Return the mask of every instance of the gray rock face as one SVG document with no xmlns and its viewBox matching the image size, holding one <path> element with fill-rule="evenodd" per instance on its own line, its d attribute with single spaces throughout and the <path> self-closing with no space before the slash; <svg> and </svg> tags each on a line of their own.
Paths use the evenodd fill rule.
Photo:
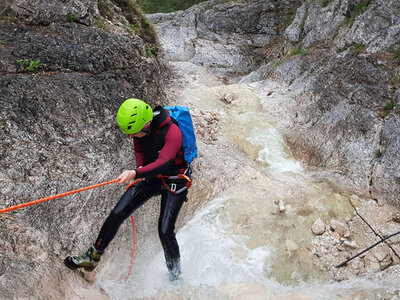
<svg viewBox="0 0 400 300">
<path fill-rule="evenodd" d="M 371 194 L 373 198 L 387 200 L 391 202 L 398 202 L 398 196 L 400 192 L 400 171 L 399 167 L 400 163 L 400 150 L 399 152 L 400 142 L 399 130 L 400 126 L 400 116 L 398 106 L 396 110 L 383 124 L 380 139 L 380 147 L 382 154 L 382 156 L 378 158 L 374 166 L 371 179 Z M 398 99 L 396 103 L 398 103 Z"/>
<path fill-rule="evenodd" d="M 11 1 L 2 7 L 3 14 L 9 14 L 0 21 L 0 208 L 22 203 L 116 178 L 122 170 L 134 167 L 133 163 L 132 142 L 121 133 L 116 122 L 116 113 L 123 100 L 130 97 L 141 98 L 153 104 L 164 102 L 164 78 L 167 74 L 165 67 L 158 57 L 145 55 L 147 44 L 137 35 L 128 33 L 109 23 L 116 33 L 72 22 L 61 22 L 65 13 L 76 13 L 75 17 L 87 15 L 88 21 L 97 11 L 97 1 L 57 1 L 50 4 L 46 1 Z M 64 267 L 62 262 L 65 255 L 82 253 L 93 242 L 106 216 L 124 191 L 124 187 L 114 184 L 0 215 L 0 296 L 5 299 L 34 297 L 44 298 L 52 295 L 56 298 L 64 298 L 67 281 L 77 275 Z M 158 208 L 155 201 L 137 215 L 137 220 L 141 219 L 143 214 L 152 215 Z M 49 26 L 28 26 L 25 22 L 38 24 L 49 21 Z M 58 287 L 50 291 L 50 287 Z"/>
<path fill-rule="evenodd" d="M 166 51 L 167 59 L 175 61 L 189 61 L 210 68 L 217 73 L 226 74 L 247 73 L 254 69 L 261 60 L 265 59 L 262 49 L 272 44 L 279 35 L 279 24 L 287 21 L 287 11 L 293 11 L 297 1 L 248 1 L 247 3 L 221 4 L 226 1 L 209 1 L 184 11 L 167 14 L 154 14 L 148 16 L 149 20 L 156 25 L 161 44 Z"/>
<path fill-rule="evenodd" d="M 258 79 L 269 78 L 289 84 L 296 107 L 280 107 L 267 105 L 271 112 L 274 108 L 283 114 L 273 113 L 273 118 L 285 133 L 296 155 L 316 167 L 323 167 L 336 171 L 339 177 L 343 175 L 352 182 L 346 186 L 354 188 L 357 193 L 380 200 L 398 203 L 399 179 L 398 167 L 400 163 L 399 156 L 399 132 L 396 128 L 398 119 L 398 92 L 394 93 L 399 87 L 398 76 L 400 71 L 398 59 L 393 59 L 393 52 L 400 42 L 396 29 L 400 24 L 398 3 L 391 1 L 374 1 L 356 16 L 352 25 L 333 20 L 342 19 L 354 5 L 345 1 L 333 1 L 323 9 L 317 1 L 309 3 L 303 35 L 303 48 L 313 45 L 321 39 L 325 46 L 337 51 L 321 50 L 309 50 L 308 55 L 290 58 L 277 67 L 263 70 Z M 323 25 L 316 25 L 324 18 L 322 11 L 335 12 L 332 21 Z M 288 32 L 295 32 L 297 17 L 285 34 L 289 40 Z M 283 125 L 279 120 L 284 114 L 292 120 Z M 299 8 L 299 16 L 306 4 Z M 394 104 L 394 109 L 390 109 L 390 103 Z"/>
<path fill-rule="evenodd" d="M 354 43 L 365 44 L 367 53 L 379 53 L 385 51 L 389 51 L 393 50 L 393 46 L 399 42 L 400 38 L 400 3 L 395 0 L 377 0 L 371 2 L 366 9 L 352 19 L 350 20 L 351 28 L 346 28 L 346 26 L 339 28 L 338 35 L 336 38 L 338 47 L 345 47 Z"/>
<path fill-rule="evenodd" d="M 156 24 L 163 46 L 172 60 L 188 60 L 199 65 L 203 65 L 220 74 L 248 74 L 240 80 L 257 88 L 265 112 L 285 136 L 295 156 L 312 168 L 329 170 L 335 172 L 340 184 L 363 196 L 398 204 L 398 194 L 400 187 L 398 168 L 400 164 L 399 153 L 398 109 L 400 77 L 399 57 L 400 2 L 395 0 L 359 1 L 355 0 L 305 1 L 254 1 L 237 4 L 217 4 L 208 2 L 183 12 L 171 14 L 157 14 L 149 17 Z"/>
<path fill-rule="evenodd" d="M 319 41 L 323 41 L 332 38 L 344 20 L 346 15 L 349 10 L 351 4 L 349 0 L 345 0 L 341 1 L 332 1 L 324 8 L 320 1 L 308 1 L 306 5 L 306 11 L 303 20 L 304 33 L 303 31 L 304 38 L 302 42 L 303 46 L 307 48 Z"/>
<path fill-rule="evenodd" d="M 301 28 L 306 16 L 307 8 L 305 4 L 304 4 L 299 8 L 297 9 L 295 19 L 285 30 L 285 37 L 291 42 L 298 42 L 302 33 L 302 32 Z"/>
<path fill-rule="evenodd" d="M 398 130 L 395 129 L 398 111 L 383 109 L 392 101 L 396 101 L 388 88 L 387 83 L 393 75 L 392 71 L 385 70 L 372 57 L 346 57 L 328 56 L 324 58 L 317 54 L 311 54 L 302 59 L 290 60 L 277 67 L 271 74 L 273 78 L 290 85 L 291 91 L 286 105 L 281 102 L 271 103 L 264 97 L 263 103 L 267 112 L 285 134 L 293 152 L 310 166 L 332 170 L 337 173 L 338 177 L 344 176 L 351 181 L 344 185 L 353 188 L 359 194 L 377 199 L 381 198 L 396 203 L 396 196 L 399 186 L 393 183 L 399 178 L 396 170 L 400 162 L 398 158 L 399 152 Z M 381 178 L 383 167 L 388 173 Z M 284 116 L 289 121 L 285 123 L 280 121 Z M 390 114 L 385 117 L 379 111 Z M 391 158 L 386 160 L 386 155 Z"/>
<path fill-rule="evenodd" d="M 13 0 L 11 1 L 5 1 L 5 3 L 0 3 L 0 14 L 14 16 L 21 20 L 31 24 L 39 24 L 46 25 L 55 22 L 65 22 L 72 19 L 77 22 L 88 25 L 92 24 L 94 19 L 99 16 L 99 11 L 97 5 L 97 1 L 93 0 L 56 0 L 51 2 L 44 0 Z"/>
</svg>

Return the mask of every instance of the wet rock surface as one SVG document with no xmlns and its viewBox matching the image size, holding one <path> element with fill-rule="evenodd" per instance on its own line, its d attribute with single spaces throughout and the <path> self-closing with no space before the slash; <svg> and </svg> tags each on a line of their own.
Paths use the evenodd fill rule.
<svg viewBox="0 0 400 300">
<path fill-rule="evenodd" d="M 2 208 L 113 179 L 123 170 L 134 167 L 131 141 L 122 136 L 115 121 L 115 114 L 121 102 L 130 97 L 141 98 L 153 104 L 164 102 L 164 80 L 168 73 L 163 62 L 156 56 L 146 53 L 149 42 L 140 36 L 126 30 L 106 19 L 100 19 L 108 23 L 108 30 L 93 25 L 94 18 L 101 18 L 96 1 L 24 1 L 20 0 L 0 4 L 0 100 L 1 104 L 0 119 L 0 203 Z M 122 193 L 124 188 L 115 184 L 0 215 L 0 242 L 3 246 L 0 250 L 0 295 L 6 299 L 34 297 L 41 298 L 51 297 L 64 298 L 66 290 L 73 294 L 84 285 L 79 275 L 65 268 L 62 263 L 65 256 L 82 252 L 93 242 L 103 221 Z M 148 205 L 147 217 L 159 207 Z M 86 275 L 88 285 L 94 280 L 92 275 Z M 76 290 L 70 288 L 69 284 L 75 285 Z M 111 253 L 115 244 L 109 248 Z"/>
<path fill-rule="evenodd" d="M 229 78 L 230 83 L 239 80 L 260 90 L 259 96 L 266 114 L 285 136 L 295 156 L 312 168 L 323 168 L 334 171 L 340 184 L 363 196 L 398 204 L 397 196 L 400 190 L 398 167 L 400 163 L 398 124 L 399 116 L 399 79 L 400 71 L 397 51 L 400 41 L 400 10 L 398 1 L 390 0 L 379 1 L 333 0 L 328 1 L 247 1 L 242 3 L 226 4 L 211 1 L 182 12 L 149 15 L 149 19 L 156 24 L 160 39 L 169 60 L 182 61 L 186 60 L 205 67 L 222 76 L 230 75 L 237 76 L 252 72 L 245 77 Z M 251 19 L 252 23 L 237 21 Z"/>
<path fill-rule="evenodd" d="M 289 22 L 280 29 L 274 21 L 270 23 L 269 37 L 259 48 L 253 43 L 250 48 L 242 47 L 243 37 L 236 33 L 243 27 L 232 25 L 237 14 L 225 15 L 231 4 L 206 5 L 207 9 L 197 6 L 184 12 L 168 14 L 156 14 L 149 16 L 156 26 L 169 61 L 187 61 L 207 68 L 229 83 L 239 82 L 248 84 L 256 91 L 266 115 L 286 138 L 295 157 L 301 160 L 308 169 L 333 178 L 338 189 L 347 189 L 359 195 L 352 198 L 361 201 L 359 208 L 363 216 L 383 237 L 399 230 L 396 215 L 398 206 L 400 151 L 398 124 L 399 77 L 400 71 L 397 49 L 400 43 L 398 32 L 400 26 L 398 2 L 389 0 L 379 1 L 292 1 L 284 4 L 291 17 Z M 311 244 L 306 246 L 316 257 L 315 266 L 328 272 L 330 277 L 340 281 L 356 276 L 370 276 L 380 278 L 391 278 L 399 275 L 398 260 L 394 251 L 399 252 L 398 237 L 390 241 L 390 246 L 383 244 L 369 254 L 356 259 L 341 269 L 336 269 L 336 265 L 372 244 L 379 239 L 358 215 L 348 218 L 319 220 L 311 229 L 318 236 L 310 236 Z M 250 1 L 234 5 L 236 9 L 250 9 L 262 3 L 267 10 L 276 7 L 274 1 Z M 205 18 L 197 16 L 201 12 L 204 16 L 219 14 L 220 18 L 210 26 L 200 23 Z M 231 105 L 233 97 L 223 94 L 219 100 L 227 105 Z M 285 242 L 286 250 L 296 248 L 290 239 Z M 226 32 L 231 32 L 235 39 L 226 39 Z M 264 54 L 263 61 L 259 60 L 259 50 Z M 239 77 L 249 70 L 254 71 L 245 76 Z M 251 34 L 258 34 L 256 27 Z"/>
</svg>

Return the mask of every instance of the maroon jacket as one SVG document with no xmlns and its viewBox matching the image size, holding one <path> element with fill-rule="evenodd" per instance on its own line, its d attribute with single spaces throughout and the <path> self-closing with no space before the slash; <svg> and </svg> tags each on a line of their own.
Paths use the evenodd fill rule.
<svg viewBox="0 0 400 300">
<path fill-rule="evenodd" d="M 172 120 L 168 112 L 160 106 L 157 106 L 153 111 L 154 115 L 150 128 L 150 134 L 142 138 L 134 138 L 134 146 L 137 169 L 137 173 L 136 178 L 152 177 L 159 174 L 166 175 L 176 175 L 185 171 L 186 164 L 183 158 L 182 141 L 182 134 L 179 128 Z"/>
</svg>

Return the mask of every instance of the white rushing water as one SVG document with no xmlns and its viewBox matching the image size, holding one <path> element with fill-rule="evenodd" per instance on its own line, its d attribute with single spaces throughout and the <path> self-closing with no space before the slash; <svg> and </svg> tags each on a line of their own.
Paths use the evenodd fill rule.
<svg viewBox="0 0 400 300">
<path fill-rule="evenodd" d="M 192 107 L 206 107 L 217 112 L 221 119 L 223 134 L 257 163 L 253 179 L 240 186 L 232 186 L 195 213 L 194 217 L 177 232 L 177 238 L 181 249 L 182 273 L 180 280 L 175 283 L 169 283 L 161 247 L 157 238 L 149 239 L 142 247 L 147 251 L 137 251 L 132 277 L 125 282 L 127 257 L 122 257 L 117 264 L 105 266 L 98 278 L 97 283 L 112 299 L 140 299 L 144 298 L 165 299 L 374 299 L 392 294 L 397 289 L 398 281 L 379 281 L 361 279 L 338 282 L 329 282 L 321 270 L 315 270 L 312 261 L 312 254 L 305 247 L 305 240 L 310 235 L 309 227 L 317 217 L 326 217 L 351 215 L 352 211 L 345 199 L 324 182 L 310 182 L 304 176 L 300 164 L 294 160 L 281 135 L 264 117 L 257 98 L 251 88 L 245 85 L 217 86 L 203 85 L 198 82 L 192 82 L 184 93 L 183 103 Z M 235 95 L 229 106 L 219 101 L 220 96 L 229 92 Z M 283 201 L 285 216 L 277 213 L 277 199 Z"/>
</svg>

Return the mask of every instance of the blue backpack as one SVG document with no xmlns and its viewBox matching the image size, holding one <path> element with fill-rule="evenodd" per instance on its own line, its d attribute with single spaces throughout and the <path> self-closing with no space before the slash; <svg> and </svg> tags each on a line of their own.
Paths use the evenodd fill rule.
<svg viewBox="0 0 400 300">
<path fill-rule="evenodd" d="M 184 158 L 189 165 L 198 155 L 198 151 L 197 150 L 195 134 L 191 117 L 190 113 L 188 108 L 183 106 L 170 106 L 164 107 L 169 113 L 169 114 L 177 123 L 181 131 L 182 135 L 182 145 L 184 153 Z"/>
</svg>

